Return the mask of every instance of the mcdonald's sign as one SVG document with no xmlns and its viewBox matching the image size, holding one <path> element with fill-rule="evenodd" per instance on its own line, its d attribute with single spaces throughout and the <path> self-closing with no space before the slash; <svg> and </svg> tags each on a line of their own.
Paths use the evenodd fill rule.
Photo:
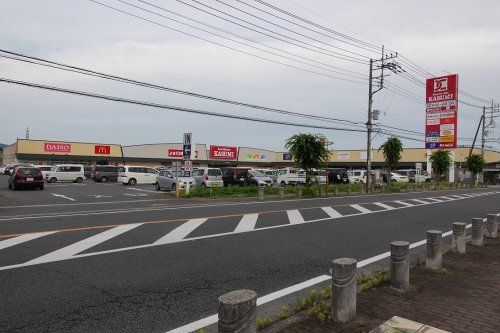
<svg viewBox="0 0 500 333">
<path fill-rule="evenodd" d="M 112 152 L 109 151 L 111 150 L 109 145 L 95 145 L 95 154 L 98 155 L 108 155 Z"/>
</svg>

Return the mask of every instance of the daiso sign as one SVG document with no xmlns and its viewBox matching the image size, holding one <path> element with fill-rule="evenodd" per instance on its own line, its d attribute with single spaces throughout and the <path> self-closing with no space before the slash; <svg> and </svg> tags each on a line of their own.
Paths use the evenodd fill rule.
<svg viewBox="0 0 500 333">
<path fill-rule="evenodd" d="M 224 146 L 212 146 L 211 144 L 210 149 L 209 158 L 213 159 L 236 160 L 238 156 L 238 148 L 236 147 Z"/>
<path fill-rule="evenodd" d="M 53 152 L 70 153 L 71 151 L 71 144 L 61 143 L 45 142 L 44 145 L 44 151 L 49 152 Z"/>
</svg>

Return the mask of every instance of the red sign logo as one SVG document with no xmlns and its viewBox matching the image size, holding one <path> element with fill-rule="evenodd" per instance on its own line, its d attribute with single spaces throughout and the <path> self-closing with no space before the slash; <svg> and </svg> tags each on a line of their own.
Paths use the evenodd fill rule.
<svg viewBox="0 0 500 333">
<path fill-rule="evenodd" d="M 110 153 L 110 146 L 108 145 L 95 145 L 95 154 L 102 155 L 109 155 Z"/>
<path fill-rule="evenodd" d="M 210 151 L 209 155 L 211 159 L 220 159 L 233 160 L 237 159 L 238 155 L 238 151 L 237 147 L 221 146 L 210 146 Z"/>
<path fill-rule="evenodd" d="M 457 110 L 458 106 L 458 74 L 428 79 L 426 80 L 426 105 L 427 111 L 436 111 Z"/>
<path fill-rule="evenodd" d="M 168 152 L 168 157 L 177 158 L 183 158 L 183 153 L 182 149 L 169 149 Z M 197 160 L 198 156 L 198 151 L 195 151 L 195 157 Z"/>
<path fill-rule="evenodd" d="M 70 153 L 71 151 L 71 144 L 57 143 L 44 142 L 44 151 L 49 152 L 59 152 Z"/>
</svg>

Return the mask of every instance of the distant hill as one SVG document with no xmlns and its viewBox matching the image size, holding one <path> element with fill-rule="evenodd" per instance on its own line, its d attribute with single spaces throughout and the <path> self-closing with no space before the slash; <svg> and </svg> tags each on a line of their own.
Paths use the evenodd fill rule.
<svg viewBox="0 0 500 333">
<path fill-rule="evenodd" d="M 6 147 L 8 145 L 0 143 L 0 149 L 2 149 Z"/>
</svg>

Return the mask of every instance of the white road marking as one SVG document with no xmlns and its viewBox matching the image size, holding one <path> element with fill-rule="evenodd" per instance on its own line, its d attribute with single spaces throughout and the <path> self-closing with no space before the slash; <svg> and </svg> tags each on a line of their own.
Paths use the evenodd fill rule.
<svg viewBox="0 0 500 333">
<path fill-rule="evenodd" d="M 411 199 L 411 200 L 421 204 L 428 204 L 430 203 L 419 199 Z"/>
<path fill-rule="evenodd" d="M 145 199 L 131 200 L 115 201 L 93 202 L 72 203 L 52 204 L 42 204 L 28 205 L 8 206 L 4 206 L 0 207 L 0 209 L 7 209 L 39 207 L 58 207 L 88 205 L 101 205 L 110 204 L 133 203 L 142 202 L 163 201 L 171 199 L 167 197 L 163 199 Z"/>
<path fill-rule="evenodd" d="M 413 204 L 401 201 L 393 201 L 396 203 L 403 205 L 407 207 L 410 207 L 415 206 Z"/>
<path fill-rule="evenodd" d="M 201 218 L 189 220 L 185 222 L 181 225 L 171 231 L 166 235 L 154 242 L 153 245 L 159 245 L 177 242 L 183 239 L 198 227 L 205 222 L 209 218 Z"/>
<path fill-rule="evenodd" d="M 443 199 L 449 201 L 458 200 L 455 198 L 443 196 L 438 197 L 441 199 Z"/>
<path fill-rule="evenodd" d="M 351 207 L 361 212 L 361 213 L 365 213 L 365 214 L 369 213 L 373 212 L 372 211 L 364 207 L 357 204 L 353 204 L 349 206 Z"/>
<path fill-rule="evenodd" d="M 466 197 L 468 198 L 473 197 L 474 197 L 472 194 L 463 194 L 461 195 Z"/>
<path fill-rule="evenodd" d="M 52 193 L 52 195 L 56 197 L 60 197 L 71 201 L 75 201 L 75 199 L 65 196 L 66 195 L 56 194 Z"/>
<path fill-rule="evenodd" d="M 234 231 L 236 233 L 248 231 L 253 230 L 255 227 L 259 214 L 245 214 L 241 219 Z"/>
<path fill-rule="evenodd" d="M 137 188 L 131 188 L 129 187 L 125 189 L 130 190 L 132 190 L 144 192 L 155 193 L 162 193 L 159 191 L 153 190 L 149 190 Z"/>
<path fill-rule="evenodd" d="M 305 221 L 299 211 L 300 210 L 286 210 L 290 224 L 295 224 L 304 223 Z"/>
<path fill-rule="evenodd" d="M 136 224 L 129 224 L 116 227 L 87 238 L 70 245 L 37 258 L 27 262 L 26 264 L 37 264 L 49 262 L 58 261 L 70 258 L 77 254 L 117 236 L 133 229 L 143 224 L 141 222 Z"/>
<path fill-rule="evenodd" d="M 53 232 L 43 232 L 28 234 L 22 235 L 4 240 L 0 242 L 0 250 L 3 249 L 19 244 L 32 240 L 48 235 L 55 233 L 55 231 L 51 231 Z"/>
<path fill-rule="evenodd" d="M 436 202 L 443 202 L 443 200 L 435 198 L 425 198 L 426 200 L 430 200 Z"/>
<path fill-rule="evenodd" d="M 125 196 L 138 197 L 143 197 L 148 196 L 147 194 L 143 193 L 135 193 L 131 194 L 127 193 L 128 194 L 124 194 Z"/>
<path fill-rule="evenodd" d="M 388 210 L 391 210 L 395 208 L 393 207 L 388 205 L 380 202 L 373 202 L 373 204 Z"/>
<path fill-rule="evenodd" d="M 331 280 L 331 275 L 321 275 L 303 282 L 277 291 L 258 298 L 257 303 L 258 306 L 262 305 L 293 293 L 313 286 L 317 284 Z M 176 333 L 195 332 L 207 326 L 217 323 L 218 319 L 218 315 L 216 314 L 166 332 L 167 333 Z M 390 257 L 390 252 L 384 252 L 384 253 L 368 258 L 357 263 L 357 267 L 360 268 L 364 267 L 370 264 L 381 260 Z M 426 240 L 421 240 L 421 241 L 410 244 L 410 249 L 426 244 Z M 442 237 L 445 237 L 451 235 L 452 231 L 443 233 Z M 471 225 L 470 224 L 465 227 L 470 229 Z"/>
<path fill-rule="evenodd" d="M 90 197 L 94 197 L 96 199 L 105 197 L 106 198 L 110 198 L 114 196 L 106 195 L 84 195 Z"/>
<path fill-rule="evenodd" d="M 338 218 L 342 217 L 342 215 L 331 207 L 327 206 L 329 207 L 323 207 L 321 208 L 329 217 L 334 218 Z"/>
<path fill-rule="evenodd" d="M 462 199 L 467 198 L 461 195 L 451 195 L 451 197 L 454 197 L 458 199 Z"/>
</svg>

